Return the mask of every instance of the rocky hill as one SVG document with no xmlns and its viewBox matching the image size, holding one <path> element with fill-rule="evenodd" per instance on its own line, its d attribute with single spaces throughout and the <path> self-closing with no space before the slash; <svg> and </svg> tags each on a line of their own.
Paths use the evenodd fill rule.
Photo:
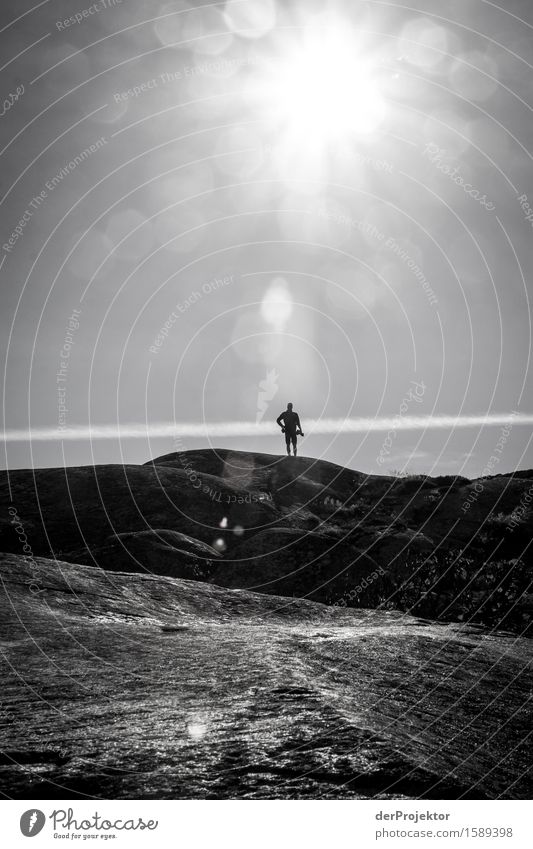
<svg viewBox="0 0 533 849">
<path fill-rule="evenodd" d="M 522 472 L 472 481 L 459 477 L 410 477 L 368 476 L 324 461 L 220 450 L 204 450 L 165 455 L 143 466 L 120 465 L 11 471 L 0 479 L 0 550 L 21 554 L 21 526 L 34 554 L 113 570 L 157 574 L 342 605 L 399 609 L 446 621 L 472 621 L 522 634 L 531 620 L 530 567 L 531 563 L 533 472 Z"/>
<path fill-rule="evenodd" d="M 395 612 L 346 609 L 161 576 L 113 572 L 36 557 L 0 555 L 0 634 L 3 690 L 0 714 L 0 793 L 15 798 L 381 798 L 529 798 L 527 743 L 530 641 L 463 625 L 434 623 Z M 161 525 L 176 516 L 170 535 L 183 533 L 176 504 L 186 507 L 187 484 L 171 465 L 138 469 L 109 468 L 35 473 L 55 484 L 56 490 L 39 492 L 51 538 L 76 543 L 80 531 L 105 544 L 106 537 L 97 485 L 122 533 L 134 515 L 134 501 Z M 27 539 L 45 539 L 22 494 L 30 473 L 18 474 L 14 482 L 17 507 L 36 530 Z M 166 536 L 191 557 L 204 557 L 208 534 L 204 527 L 202 545 Z M 282 493 L 273 505 L 257 505 L 254 516 L 280 521 Z M 61 500 L 70 485 L 81 528 L 60 525 L 69 515 L 69 503 Z M 230 527 L 252 515 L 234 508 Z M 351 478 L 332 482 L 341 497 Z M 244 543 L 249 544 L 254 532 L 248 520 Z M 310 476 L 298 491 L 305 492 L 314 485 Z M 133 488 L 129 500 L 124 495 L 127 480 Z M 150 483 L 152 500 L 139 483 Z M 232 480 L 224 491 L 240 491 Z M 165 482 L 164 499 L 157 478 Z"/>
</svg>

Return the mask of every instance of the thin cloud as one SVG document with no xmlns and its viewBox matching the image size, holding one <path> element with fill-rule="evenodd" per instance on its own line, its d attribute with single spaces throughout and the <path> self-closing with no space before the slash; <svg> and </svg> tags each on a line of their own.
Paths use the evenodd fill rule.
<svg viewBox="0 0 533 849">
<path fill-rule="evenodd" d="M 266 436 L 278 433 L 277 425 L 269 422 L 227 421 L 211 423 L 191 422 L 157 422 L 148 424 L 134 423 L 97 425 L 75 425 L 62 429 L 56 428 L 8 429 L 3 432 L 3 441 L 8 442 L 100 440 L 112 439 L 119 440 L 126 439 L 180 437 L 213 439 L 220 437 L 245 437 Z M 461 416 L 444 415 L 426 416 L 402 416 L 371 418 L 324 418 L 306 421 L 306 436 L 345 433 L 357 433 L 420 430 L 441 430 L 461 428 L 475 428 L 511 425 L 533 426 L 533 414 L 513 413 Z"/>
</svg>

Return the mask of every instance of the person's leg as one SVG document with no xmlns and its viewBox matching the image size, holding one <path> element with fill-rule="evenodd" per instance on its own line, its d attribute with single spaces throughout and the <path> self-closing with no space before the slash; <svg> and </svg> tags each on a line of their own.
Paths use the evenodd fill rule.
<svg viewBox="0 0 533 849">
<path fill-rule="evenodd" d="M 291 456 L 290 455 L 290 434 L 286 433 L 285 435 L 286 443 L 286 447 L 287 455 Z"/>
<path fill-rule="evenodd" d="M 297 456 L 297 438 L 295 434 L 292 438 L 293 450 L 294 457 L 295 456 Z"/>
</svg>

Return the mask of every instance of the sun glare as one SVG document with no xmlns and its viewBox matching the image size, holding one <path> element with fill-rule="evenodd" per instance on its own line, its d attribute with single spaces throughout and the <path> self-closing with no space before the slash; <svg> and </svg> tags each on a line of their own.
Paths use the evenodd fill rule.
<svg viewBox="0 0 533 849">
<path fill-rule="evenodd" d="M 321 27 L 316 23 L 306 29 L 303 38 L 286 46 L 269 66 L 255 93 L 263 107 L 265 115 L 279 134 L 281 144 L 290 149 L 310 152 L 321 153 L 340 142 L 348 142 L 352 136 L 368 135 L 378 129 L 385 115 L 385 101 L 380 91 L 375 70 L 370 59 L 362 55 L 362 46 L 355 32 L 340 24 Z"/>
</svg>

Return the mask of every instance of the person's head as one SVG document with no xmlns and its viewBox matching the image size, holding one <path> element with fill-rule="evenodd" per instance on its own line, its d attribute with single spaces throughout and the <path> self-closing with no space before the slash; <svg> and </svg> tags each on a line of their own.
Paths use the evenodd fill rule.
<svg viewBox="0 0 533 849">
<path fill-rule="evenodd" d="M 287 409 L 288 411 L 292 411 L 293 405 L 290 401 L 287 405 Z"/>
</svg>

